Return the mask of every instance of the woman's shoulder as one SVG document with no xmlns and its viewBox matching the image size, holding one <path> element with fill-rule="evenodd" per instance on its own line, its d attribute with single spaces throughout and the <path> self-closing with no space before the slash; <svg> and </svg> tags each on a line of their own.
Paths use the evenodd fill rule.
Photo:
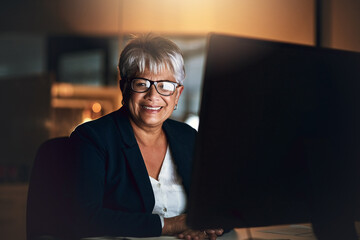
<svg viewBox="0 0 360 240">
<path fill-rule="evenodd" d="M 107 114 L 97 119 L 83 123 L 77 126 L 76 129 L 79 128 L 93 128 L 98 129 L 98 128 L 102 129 L 107 128 L 113 128 L 115 124 L 116 125 L 118 121 L 123 122 L 128 120 L 126 111 L 122 108 Z"/>
<path fill-rule="evenodd" d="M 127 116 L 123 109 L 120 109 L 115 111 L 101 117 L 97 119 L 87 122 L 81 124 L 77 126 L 71 135 L 78 134 L 86 136 L 93 138 L 106 139 L 110 139 L 118 137 L 121 135 L 120 132 L 126 132 L 127 128 L 131 127 Z"/>
<path fill-rule="evenodd" d="M 76 132 L 76 130 L 95 129 L 101 129 L 103 130 L 110 127 L 110 129 L 115 122 L 114 119 L 116 115 L 117 111 L 115 111 L 101 117 L 97 119 L 86 122 L 78 125 L 75 129 Z"/>
</svg>

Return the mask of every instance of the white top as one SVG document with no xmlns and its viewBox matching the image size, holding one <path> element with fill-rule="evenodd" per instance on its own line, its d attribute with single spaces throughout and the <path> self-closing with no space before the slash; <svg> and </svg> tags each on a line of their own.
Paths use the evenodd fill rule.
<svg viewBox="0 0 360 240">
<path fill-rule="evenodd" d="M 186 205 L 186 196 L 184 188 L 182 184 L 181 178 L 176 171 L 176 167 L 174 163 L 168 145 L 166 154 L 157 180 L 149 176 L 153 190 L 155 198 L 155 203 L 154 208 L 152 213 L 160 216 L 162 227 L 164 227 L 164 218 L 167 218 L 177 216 L 181 214 L 185 211 Z"/>
</svg>

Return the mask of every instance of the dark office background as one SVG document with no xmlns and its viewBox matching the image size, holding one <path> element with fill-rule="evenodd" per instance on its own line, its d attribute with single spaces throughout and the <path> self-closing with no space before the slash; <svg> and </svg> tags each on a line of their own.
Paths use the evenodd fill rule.
<svg viewBox="0 0 360 240">
<path fill-rule="evenodd" d="M 25 239 L 25 214 L 28 178 L 36 151 L 40 144 L 48 138 L 67 135 L 80 123 L 97 118 L 121 106 L 121 95 L 118 89 L 116 69 L 119 53 L 131 34 L 152 32 L 161 34 L 175 41 L 183 50 L 186 63 L 187 77 L 185 81 L 185 89 L 178 109 L 172 117 L 178 120 L 187 122 L 196 128 L 201 92 L 201 85 L 207 32 L 216 32 L 309 45 L 317 45 L 360 52 L 360 0 L 328 0 L 318 1 L 321 7 L 317 10 L 316 0 L 186 0 L 181 1 L 171 0 L 53 0 L 2 0 L 0 4 L 0 82 L 1 112 L 0 128 L 2 135 L 0 146 L 0 239 L 17 240 Z"/>
</svg>

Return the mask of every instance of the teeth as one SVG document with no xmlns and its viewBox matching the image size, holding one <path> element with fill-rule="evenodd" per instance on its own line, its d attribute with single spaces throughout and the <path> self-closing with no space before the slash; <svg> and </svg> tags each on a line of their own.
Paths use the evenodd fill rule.
<svg viewBox="0 0 360 240">
<path fill-rule="evenodd" d="M 143 108 L 150 110 L 159 110 L 162 108 L 160 107 L 153 107 L 143 106 Z"/>
</svg>

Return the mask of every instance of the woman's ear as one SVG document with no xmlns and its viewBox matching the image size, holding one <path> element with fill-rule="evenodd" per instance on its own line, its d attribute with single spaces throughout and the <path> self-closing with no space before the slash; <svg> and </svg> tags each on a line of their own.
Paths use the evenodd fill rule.
<svg viewBox="0 0 360 240">
<path fill-rule="evenodd" d="M 176 104 L 177 104 L 180 97 L 184 89 L 184 86 L 180 86 L 177 88 L 176 97 L 176 101 L 175 99 Z"/>
</svg>

